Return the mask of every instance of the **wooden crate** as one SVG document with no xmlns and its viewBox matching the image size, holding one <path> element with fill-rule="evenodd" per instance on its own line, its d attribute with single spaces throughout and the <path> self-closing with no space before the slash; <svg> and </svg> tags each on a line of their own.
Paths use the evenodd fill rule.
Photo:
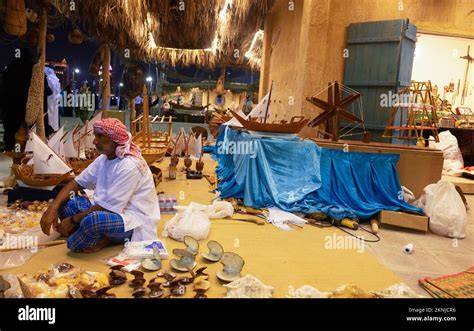
<svg viewBox="0 0 474 331">
<path fill-rule="evenodd" d="M 406 228 L 427 232 L 429 224 L 429 217 L 422 215 L 411 214 L 402 212 L 382 210 L 379 214 L 379 221 L 381 225 L 389 225 Z"/>
</svg>

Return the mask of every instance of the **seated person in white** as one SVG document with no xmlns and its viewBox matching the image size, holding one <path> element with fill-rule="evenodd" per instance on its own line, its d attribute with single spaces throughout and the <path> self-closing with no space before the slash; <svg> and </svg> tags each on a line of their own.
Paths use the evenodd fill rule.
<svg viewBox="0 0 474 331">
<path fill-rule="evenodd" d="M 93 126 L 95 136 L 94 144 L 101 155 L 95 160 L 78 176 L 67 184 L 58 194 L 42 217 L 41 222 L 42 231 L 49 236 L 52 227 L 67 238 L 68 248 L 73 251 L 91 253 L 99 250 L 111 243 L 123 243 L 127 240 L 137 241 L 157 239 L 157 223 L 160 218 L 160 211 L 152 174 L 141 154 L 140 149 L 131 142 L 131 135 L 123 124 L 117 119 L 110 118 L 96 122 Z M 94 204 L 76 193 L 84 189 L 94 190 Z"/>
</svg>

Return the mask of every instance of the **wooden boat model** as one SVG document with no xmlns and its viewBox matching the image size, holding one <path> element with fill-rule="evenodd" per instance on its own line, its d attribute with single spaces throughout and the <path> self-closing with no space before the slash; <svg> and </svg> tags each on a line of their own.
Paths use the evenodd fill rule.
<svg viewBox="0 0 474 331">
<path fill-rule="evenodd" d="M 33 174 L 33 169 L 30 165 L 24 164 L 17 164 L 12 166 L 13 173 L 17 179 L 21 181 L 25 184 L 32 187 L 43 187 L 56 186 L 63 182 L 68 181 L 73 177 L 68 173 L 62 175 L 54 174 Z"/>
<path fill-rule="evenodd" d="M 268 123 L 266 122 L 269 117 L 269 107 L 271 100 L 271 95 L 273 86 L 273 82 L 268 94 L 260 100 L 259 104 L 250 112 L 248 116 L 244 116 L 242 112 L 230 111 L 234 118 L 225 124 L 234 127 L 239 127 L 239 123 L 244 128 L 251 132 L 259 133 L 286 134 L 298 134 L 308 123 L 310 119 L 306 119 L 302 116 L 293 116 L 289 122 L 283 120 L 278 122 Z"/>
<path fill-rule="evenodd" d="M 170 143 L 172 118 L 169 116 L 168 127 L 168 134 L 158 133 L 151 133 L 151 124 L 150 119 L 146 85 L 144 85 L 143 92 L 144 99 L 143 106 L 143 115 L 141 118 L 141 131 L 133 135 L 133 141 L 140 147 L 142 155 L 148 165 L 161 161 L 164 157 L 168 149 Z M 136 121 L 132 121 L 132 127 L 134 127 Z M 164 123 L 164 117 L 162 119 Z"/>
<path fill-rule="evenodd" d="M 235 112 L 231 111 L 232 115 L 241 123 L 243 127 L 249 131 L 258 132 L 263 132 L 285 134 L 296 134 L 300 132 L 308 123 L 310 119 L 306 119 L 302 116 L 295 116 L 291 118 L 290 122 L 283 121 L 278 123 L 269 123 L 253 121 L 251 119 L 247 120 L 240 116 Z"/>
<path fill-rule="evenodd" d="M 72 170 L 56 152 L 44 142 L 35 133 L 31 133 L 33 140 L 33 151 L 34 159 L 33 164 L 27 164 L 28 159 L 24 158 L 21 163 L 22 164 L 12 166 L 12 170 L 16 178 L 20 181 L 29 186 L 36 187 L 53 187 L 64 181 L 72 179 L 71 172 Z"/>
</svg>

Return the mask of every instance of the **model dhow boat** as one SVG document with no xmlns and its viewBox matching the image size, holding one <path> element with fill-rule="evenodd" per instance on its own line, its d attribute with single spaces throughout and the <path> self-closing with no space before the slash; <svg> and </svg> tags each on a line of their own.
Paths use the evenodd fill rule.
<svg viewBox="0 0 474 331">
<path fill-rule="evenodd" d="M 246 118 L 231 110 L 231 112 L 235 119 L 246 129 L 251 132 L 271 133 L 280 134 L 298 134 L 308 123 L 310 119 L 306 119 L 302 116 L 295 116 L 291 118 L 290 123 L 284 120 L 279 122 L 267 123 L 267 119 L 269 118 L 269 108 L 273 83 L 272 84 L 270 91 L 259 103 Z M 259 117 L 260 121 L 254 119 Z"/>
<path fill-rule="evenodd" d="M 13 165 L 12 169 L 17 179 L 29 186 L 36 187 L 53 187 L 66 180 L 70 177 L 71 167 L 64 162 L 61 157 L 54 152 L 46 143 L 42 141 L 40 137 L 34 133 L 32 133 L 34 160 L 33 165 L 30 165 L 23 163 L 19 165 Z"/>
</svg>

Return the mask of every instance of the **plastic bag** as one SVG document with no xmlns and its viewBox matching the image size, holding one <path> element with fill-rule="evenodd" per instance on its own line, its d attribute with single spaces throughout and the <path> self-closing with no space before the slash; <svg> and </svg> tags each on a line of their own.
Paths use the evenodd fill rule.
<svg viewBox="0 0 474 331">
<path fill-rule="evenodd" d="M 429 185 L 424 189 L 426 196 L 426 203 L 424 209 L 425 213 L 430 217 L 429 227 L 432 232 L 441 235 L 454 238 L 465 238 L 465 229 L 467 221 L 467 215 L 465 206 L 459 194 L 452 183 L 444 181 L 439 181 L 438 183 Z"/>
<path fill-rule="evenodd" d="M 458 145 L 457 138 L 448 131 L 444 131 L 439 134 L 439 143 L 432 141 L 429 142 L 429 148 L 440 149 L 443 153 L 444 160 L 443 165 L 443 169 L 447 171 L 453 171 L 461 169 L 464 167 L 464 163 L 462 155 Z M 432 136 L 430 139 L 434 139 Z"/>
<path fill-rule="evenodd" d="M 225 201 L 214 201 L 212 205 L 206 207 L 206 214 L 207 214 L 209 218 L 224 218 L 233 215 L 234 211 L 233 205 L 229 202 Z"/>
<path fill-rule="evenodd" d="M 179 211 L 171 220 L 166 223 L 165 228 L 162 234 L 165 237 L 169 237 L 178 241 L 183 241 L 184 236 L 188 235 L 197 240 L 202 240 L 207 238 L 210 230 L 210 223 L 209 218 L 205 212 L 207 206 L 201 205 L 193 202 L 187 207 L 178 206 L 175 208 Z"/>
</svg>

